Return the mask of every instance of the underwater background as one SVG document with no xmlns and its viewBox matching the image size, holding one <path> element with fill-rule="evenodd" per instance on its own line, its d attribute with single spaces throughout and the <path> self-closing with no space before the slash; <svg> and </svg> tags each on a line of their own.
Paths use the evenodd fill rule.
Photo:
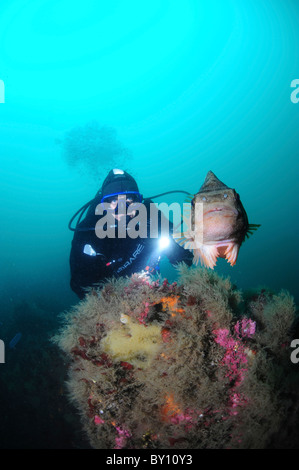
<svg viewBox="0 0 299 470">
<path fill-rule="evenodd" d="M 82 435 L 78 415 L 68 402 L 64 386 L 66 367 L 55 347 L 49 340 L 59 326 L 58 314 L 79 301 L 69 288 L 69 254 L 73 232 L 68 230 L 68 223 L 73 214 L 96 194 L 109 170 L 115 167 L 123 168 L 137 180 L 141 192 L 146 198 L 166 191 L 181 190 L 196 193 L 210 169 L 224 183 L 239 193 L 250 222 L 262 225 L 241 247 L 237 263 L 232 269 L 225 260 L 218 260 L 215 272 L 229 277 L 240 289 L 247 290 L 264 286 L 273 290 L 287 289 L 298 304 L 298 190 L 299 104 L 294 83 L 299 77 L 299 5 L 297 0 L 251 0 L 184 0 L 139 2 L 135 0 L 72 2 L 68 0 L 2 0 L 0 7 L 0 169 L 1 226 L 0 279 L 1 304 L 0 315 L 0 337 L 5 343 L 5 364 L 0 364 L 0 448 L 60 448 L 89 447 Z M 171 194 L 154 202 L 185 202 L 183 194 Z M 175 270 L 165 260 L 162 265 L 162 275 L 175 280 Z"/>
</svg>

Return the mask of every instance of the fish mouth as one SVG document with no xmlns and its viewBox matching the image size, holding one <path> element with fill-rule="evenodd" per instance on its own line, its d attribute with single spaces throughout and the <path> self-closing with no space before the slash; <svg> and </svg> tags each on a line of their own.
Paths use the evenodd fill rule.
<svg viewBox="0 0 299 470">
<path fill-rule="evenodd" d="M 205 216 L 209 214 L 223 212 L 221 213 L 225 213 L 233 215 L 238 215 L 238 211 L 235 209 L 228 207 L 215 207 L 208 210 L 204 211 L 203 215 Z"/>
</svg>

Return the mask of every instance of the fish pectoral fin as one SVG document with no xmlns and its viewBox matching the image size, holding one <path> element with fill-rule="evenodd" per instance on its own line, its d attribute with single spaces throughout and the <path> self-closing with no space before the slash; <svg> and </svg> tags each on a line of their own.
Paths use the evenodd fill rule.
<svg viewBox="0 0 299 470">
<path fill-rule="evenodd" d="M 218 251 L 217 247 L 213 245 L 208 245 L 202 244 L 195 249 L 194 248 L 194 253 L 193 264 L 198 264 L 199 260 L 200 260 L 202 265 L 209 268 L 214 269 L 215 266 L 217 262 L 218 255 Z"/>
<path fill-rule="evenodd" d="M 188 203 L 192 202 L 191 201 L 194 197 L 194 195 L 190 194 L 187 196 L 186 197 L 185 202 Z"/>
<path fill-rule="evenodd" d="M 188 246 L 195 240 L 188 234 L 183 235 L 180 233 L 174 233 L 173 236 L 173 240 L 174 238 L 175 242 L 187 249 L 192 249 Z"/>
<path fill-rule="evenodd" d="M 260 224 L 249 224 L 248 227 L 246 234 L 245 233 L 246 238 L 249 238 L 251 234 L 252 236 L 254 232 L 255 231 L 262 225 Z"/>
<path fill-rule="evenodd" d="M 239 249 L 239 245 L 235 243 L 229 243 L 225 251 L 225 259 L 233 266 L 235 265 L 237 260 Z"/>
<path fill-rule="evenodd" d="M 190 229 L 191 219 L 190 221 L 190 216 L 187 216 L 187 214 L 183 214 L 182 218 L 183 220 L 183 224 L 184 222 L 186 226 Z"/>
<path fill-rule="evenodd" d="M 182 246 L 186 243 L 187 239 L 184 237 L 177 237 L 173 236 L 173 237 L 177 244 L 180 244 L 178 245 Z"/>
<path fill-rule="evenodd" d="M 184 239 L 185 239 L 184 235 L 183 237 L 181 233 L 173 233 L 172 236 L 174 240 L 178 243 L 179 243 Z"/>
</svg>

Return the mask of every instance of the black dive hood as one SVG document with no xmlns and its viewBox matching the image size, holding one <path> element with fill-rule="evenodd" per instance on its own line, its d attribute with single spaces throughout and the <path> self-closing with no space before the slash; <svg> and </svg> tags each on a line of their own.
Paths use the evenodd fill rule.
<svg viewBox="0 0 299 470">
<path fill-rule="evenodd" d="M 103 199 L 111 195 L 122 194 L 128 192 L 133 192 L 139 193 L 138 185 L 137 184 L 133 177 L 126 172 L 122 170 L 116 169 L 112 169 L 108 174 L 103 183 L 101 191 L 102 197 Z"/>
</svg>

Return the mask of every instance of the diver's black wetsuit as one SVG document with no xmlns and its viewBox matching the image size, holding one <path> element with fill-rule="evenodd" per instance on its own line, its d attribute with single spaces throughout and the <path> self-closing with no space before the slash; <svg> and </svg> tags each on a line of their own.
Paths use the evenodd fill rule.
<svg viewBox="0 0 299 470">
<path fill-rule="evenodd" d="M 101 199 L 95 199 L 93 204 L 90 207 L 86 217 L 78 226 L 73 239 L 70 257 L 71 279 L 71 288 L 77 294 L 80 299 L 84 298 L 86 292 L 84 288 L 90 286 L 113 276 L 117 277 L 129 275 L 143 271 L 149 265 L 153 267 L 159 255 L 166 255 L 172 264 L 183 261 L 190 266 L 192 262 L 193 257 L 191 253 L 178 245 L 170 235 L 169 238 L 170 242 L 169 246 L 161 251 L 159 251 L 159 238 L 144 238 L 138 237 L 134 239 L 128 236 L 125 238 L 107 238 L 101 239 L 96 236 L 95 230 L 95 226 L 100 217 L 95 214 L 95 208 Z M 84 253 L 84 246 L 89 244 L 97 255 L 93 256 Z M 150 214 L 149 205 L 152 201 L 146 200 L 144 203 L 147 209 L 147 224 L 149 227 L 150 219 Z M 159 210 L 159 234 L 161 225 L 161 213 Z M 169 223 L 169 233 L 171 234 L 173 224 Z"/>
</svg>

